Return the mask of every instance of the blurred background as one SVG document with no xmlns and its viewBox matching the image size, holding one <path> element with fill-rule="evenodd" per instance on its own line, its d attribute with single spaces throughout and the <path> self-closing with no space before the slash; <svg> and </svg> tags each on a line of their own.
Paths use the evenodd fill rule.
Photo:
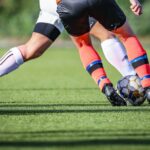
<svg viewBox="0 0 150 150">
<path fill-rule="evenodd" d="M 9 37 L 22 37 L 22 38 L 30 36 L 34 27 L 34 25 L 38 16 L 39 12 L 39 4 L 38 0 L 0 0 L 0 38 Z M 129 6 L 130 6 L 129 2 L 126 0 L 117 0 L 121 7 L 125 12 L 127 16 L 129 21 L 132 25 L 136 33 L 141 36 L 144 37 L 150 36 L 150 22 L 149 24 L 150 16 L 150 8 L 149 10 L 150 4 L 150 0 L 141 0 L 141 1 L 143 5 L 143 12 L 144 14 L 140 17 L 135 17 L 130 10 Z M 61 38 L 65 39 L 69 37 L 67 35 L 64 31 Z"/>
</svg>

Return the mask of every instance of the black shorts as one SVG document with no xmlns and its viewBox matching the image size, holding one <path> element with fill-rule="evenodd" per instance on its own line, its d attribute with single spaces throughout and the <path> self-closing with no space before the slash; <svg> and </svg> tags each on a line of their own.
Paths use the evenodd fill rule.
<svg viewBox="0 0 150 150">
<path fill-rule="evenodd" d="M 76 36 L 78 36 L 86 33 L 90 31 L 89 17 L 93 17 L 94 18 L 98 21 L 107 29 L 111 31 L 112 30 L 116 29 L 124 24 L 126 20 L 126 17 L 123 12 L 114 0 L 63 0 L 58 4 L 57 11 L 58 13 L 66 30 L 67 30 L 69 34 Z"/>
</svg>

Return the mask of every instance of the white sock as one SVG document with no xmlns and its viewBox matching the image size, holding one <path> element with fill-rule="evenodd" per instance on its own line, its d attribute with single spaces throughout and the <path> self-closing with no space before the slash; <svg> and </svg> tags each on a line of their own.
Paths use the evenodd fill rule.
<svg viewBox="0 0 150 150">
<path fill-rule="evenodd" d="M 0 76 L 2 76 L 9 73 L 10 72 L 11 72 L 19 67 L 24 62 L 23 59 L 22 55 L 20 51 L 17 47 L 11 49 L 5 54 L 4 55 L 0 60 Z"/>
<path fill-rule="evenodd" d="M 123 45 L 119 42 L 117 38 L 111 38 L 113 39 L 109 39 L 102 42 L 101 45 L 102 48 L 105 56 L 109 63 L 117 69 L 122 75 L 123 76 L 131 75 L 135 75 L 136 73 L 133 68 L 130 64 L 127 58 L 126 51 Z"/>
</svg>

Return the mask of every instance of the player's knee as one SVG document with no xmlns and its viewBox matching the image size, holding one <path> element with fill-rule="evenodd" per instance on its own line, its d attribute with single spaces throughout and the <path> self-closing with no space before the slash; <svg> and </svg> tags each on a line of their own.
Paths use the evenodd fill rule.
<svg viewBox="0 0 150 150">
<path fill-rule="evenodd" d="M 124 42 L 125 41 L 129 38 L 132 37 L 136 36 L 135 35 L 135 34 L 132 30 L 130 26 L 129 26 L 127 22 L 123 25 L 123 26 L 117 29 L 117 32 L 114 33 L 118 33 L 117 34 L 120 40 Z"/>
<path fill-rule="evenodd" d="M 124 33 L 126 34 L 121 34 L 118 36 L 121 41 L 124 42 L 130 38 L 133 37 L 135 37 L 135 34 L 131 33 Z"/>
</svg>

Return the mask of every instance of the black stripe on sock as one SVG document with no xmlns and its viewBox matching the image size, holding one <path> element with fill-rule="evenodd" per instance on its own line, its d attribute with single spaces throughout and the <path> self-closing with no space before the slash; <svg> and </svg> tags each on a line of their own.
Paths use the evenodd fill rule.
<svg viewBox="0 0 150 150">
<path fill-rule="evenodd" d="M 132 63 L 132 65 L 134 69 L 142 65 L 150 63 L 148 61 L 148 59 L 142 59 L 144 60 L 140 60 L 136 62 Z"/>
<path fill-rule="evenodd" d="M 100 68 L 104 68 L 103 67 L 102 63 L 99 63 L 92 66 L 92 67 L 88 69 L 88 71 L 90 75 L 96 70 Z"/>
<path fill-rule="evenodd" d="M 5 60 L 4 58 L 0 63 L 1 66 L 7 59 L 13 55 L 12 53 L 6 57 L 5 56 Z"/>
<path fill-rule="evenodd" d="M 9 53 L 11 53 L 11 51 L 7 51 L 0 59 L 0 62 L 4 60 L 2 59 L 6 59 L 5 58 Z"/>
</svg>

